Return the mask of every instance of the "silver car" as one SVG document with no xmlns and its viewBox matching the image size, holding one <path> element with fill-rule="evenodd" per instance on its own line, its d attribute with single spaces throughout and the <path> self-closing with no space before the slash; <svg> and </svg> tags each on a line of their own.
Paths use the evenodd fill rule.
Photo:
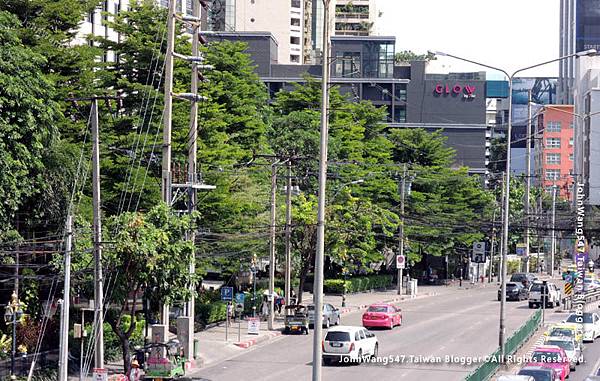
<svg viewBox="0 0 600 381">
<path fill-rule="evenodd" d="M 562 336 L 552 336 L 545 339 L 545 345 L 554 345 L 559 347 L 563 349 L 569 359 L 570 363 L 570 369 L 575 370 L 576 365 L 580 364 L 583 360 L 582 349 L 580 343 L 575 342 L 572 337 Z"/>
<path fill-rule="evenodd" d="M 323 327 L 328 328 L 332 325 L 339 325 L 341 322 L 341 315 L 339 309 L 330 304 L 323 304 Z M 314 305 L 310 304 L 308 307 L 308 313 L 309 325 L 313 326 L 315 318 L 314 312 L 315 313 Z"/>
</svg>

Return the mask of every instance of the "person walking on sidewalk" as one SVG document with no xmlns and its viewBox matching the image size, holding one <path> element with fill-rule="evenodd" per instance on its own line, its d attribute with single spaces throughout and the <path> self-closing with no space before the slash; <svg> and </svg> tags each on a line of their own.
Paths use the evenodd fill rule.
<svg viewBox="0 0 600 381">
<path fill-rule="evenodd" d="M 233 303 L 229 302 L 228 301 L 227 308 L 227 318 L 228 318 L 227 322 L 228 326 L 231 326 L 232 321 L 234 321 L 235 317 Z"/>
<path fill-rule="evenodd" d="M 261 315 L 262 319 L 266 321 L 268 319 L 269 311 L 269 302 L 268 302 L 266 297 L 263 297 L 263 300 L 261 306 Z"/>
</svg>

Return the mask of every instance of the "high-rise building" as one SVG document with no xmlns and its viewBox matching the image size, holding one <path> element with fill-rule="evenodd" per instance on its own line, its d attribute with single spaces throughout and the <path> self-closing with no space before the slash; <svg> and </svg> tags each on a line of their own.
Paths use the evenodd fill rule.
<svg viewBox="0 0 600 381">
<path fill-rule="evenodd" d="M 332 14 L 332 29 L 331 34 L 337 36 L 368 36 L 376 34 L 376 20 L 378 16 L 375 0 L 331 0 L 333 5 L 331 10 Z M 324 6 L 322 0 L 314 0 L 312 3 L 312 36 L 313 64 L 321 61 L 317 58 L 321 56 L 322 49 L 323 15 Z"/>
<path fill-rule="evenodd" d="M 593 205 L 600 205 L 600 150 L 596 147 L 600 147 L 600 131 L 597 127 L 600 123 L 600 57 L 582 57 L 577 60 L 574 83 L 575 112 L 576 118 L 574 132 L 574 174 L 578 180 L 584 184 L 585 193 L 588 197 L 588 204 Z"/>
<path fill-rule="evenodd" d="M 573 177 L 574 149 L 574 116 L 573 111 L 575 106 L 569 105 L 547 105 L 542 108 L 538 114 L 537 121 L 537 131 L 535 139 L 539 143 L 535 145 L 535 167 L 536 174 L 535 178 L 538 185 L 543 187 L 550 192 L 554 184 L 558 187 L 559 196 L 565 199 L 571 199 L 573 195 L 572 189 Z"/>
<path fill-rule="evenodd" d="M 595 49 L 600 51 L 600 0 L 560 0 L 560 32 L 559 55 L 563 56 L 590 49 Z M 564 104 L 573 104 L 574 100 L 573 88 L 574 84 L 576 59 L 573 58 L 559 62 L 559 76 L 558 91 L 559 103 Z"/>
</svg>

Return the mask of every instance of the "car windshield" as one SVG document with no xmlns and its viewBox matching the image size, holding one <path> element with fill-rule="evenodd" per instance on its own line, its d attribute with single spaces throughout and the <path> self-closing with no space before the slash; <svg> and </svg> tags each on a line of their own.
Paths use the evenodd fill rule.
<svg viewBox="0 0 600 381">
<path fill-rule="evenodd" d="M 506 285 L 507 289 L 511 289 L 518 288 L 518 285 L 514 283 L 507 283 Z"/>
<path fill-rule="evenodd" d="M 385 306 L 371 306 L 368 308 L 368 312 L 387 312 L 387 307 Z"/>
<path fill-rule="evenodd" d="M 572 314 L 568 317 L 567 322 L 572 323 L 581 323 L 581 321 L 578 321 L 578 318 L 581 318 L 581 315 Z M 592 315 L 589 313 L 584 313 L 583 316 L 583 323 L 587 324 L 591 324 L 592 322 Z"/>
<path fill-rule="evenodd" d="M 544 284 L 538 283 L 534 283 L 529 291 L 538 292 L 542 291 L 543 285 Z"/>
<path fill-rule="evenodd" d="M 523 375 L 532 376 L 537 381 L 552 381 L 552 372 L 548 372 L 547 370 L 527 369 L 521 369 L 523 370 L 519 371 L 518 375 Z"/>
<path fill-rule="evenodd" d="M 572 342 L 571 341 L 559 340 L 549 340 L 545 343 L 548 345 L 554 345 L 558 346 L 562 348 L 566 351 L 572 351 L 574 350 L 574 346 Z"/>
<path fill-rule="evenodd" d="M 520 282 L 526 279 L 526 275 L 524 274 L 513 274 L 511 277 L 510 281 L 515 282 Z"/>
<path fill-rule="evenodd" d="M 569 337 L 573 336 L 573 330 L 565 328 L 555 328 L 550 331 L 549 336 L 565 336 Z"/>
<path fill-rule="evenodd" d="M 346 342 L 350 341 L 350 336 L 348 332 L 343 332 L 329 331 L 326 336 L 325 340 L 328 341 L 338 341 Z"/>
<path fill-rule="evenodd" d="M 535 351 L 532 356 L 532 361 L 535 362 L 552 363 L 556 363 L 560 362 L 560 355 L 558 352 L 546 351 Z"/>
</svg>

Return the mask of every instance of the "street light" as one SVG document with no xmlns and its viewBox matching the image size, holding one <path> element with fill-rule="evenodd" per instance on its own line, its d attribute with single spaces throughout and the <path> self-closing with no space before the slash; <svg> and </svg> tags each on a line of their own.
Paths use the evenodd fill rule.
<svg viewBox="0 0 600 381">
<path fill-rule="evenodd" d="M 333 202 L 341 190 L 347 186 L 356 184 L 360 184 L 364 183 L 365 180 L 363 179 L 359 179 L 345 183 L 338 187 L 334 194 L 333 195 L 329 200 L 329 202 Z"/>
<path fill-rule="evenodd" d="M 505 342 L 504 338 L 505 330 L 505 314 L 507 263 L 508 243 L 509 208 L 510 192 L 511 158 L 511 152 L 512 114 L 512 93 L 513 81 L 516 75 L 524 71 L 551 63 L 560 61 L 574 57 L 591 56 L 597 55 L 596 49 L 590 49 L 536 64 L 519 69 L 510 74 L 505 70 L 489 65 L 472 60 L 439 51 L 431 52 L 435 55 L 449 57 L 466 62 L 498 71 L 504 74 L 508 79 L 508 112 L 507 135 L 507 146 L 505 178 L 505 194 L 507 195 L 504 200 L 503 232 L 502 239 L 503 244 L 502 257 L 502 275 L 501 296 L 500 313 L 499 336 L 499 344 L 501 352 L 501 362 L 505 363 Z"/>
<path fill-rule="evenodd" d="M 15 291 L 12 292 L 10 303 L 6 306 L 5 310 L 4 317 L 6 323 L 12 323 L 13 328 L 12 331 L 12 339 L 11 362 L 11 376 L 15 376 L 15 366 L 16 344 L 16 331 L 17 323 L 20 319 L 23 313 L 21 308 L 21 304 Z"/>
</svg>

